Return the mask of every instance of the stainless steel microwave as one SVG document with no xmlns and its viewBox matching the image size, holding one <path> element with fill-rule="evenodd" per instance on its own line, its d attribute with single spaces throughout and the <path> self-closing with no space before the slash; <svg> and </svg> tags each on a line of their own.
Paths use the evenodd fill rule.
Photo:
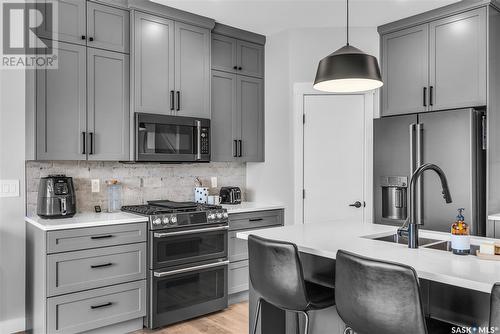
<svg viewBox="0 0 500 334">
<path fill-rule="evenodd" d="M 135 154 L 136 161 L 155 162 L 210 162 L 210 119 L 165 115 L 141 113 L 135 113 L 135 143 L 136 147 Z"/>
</svg>

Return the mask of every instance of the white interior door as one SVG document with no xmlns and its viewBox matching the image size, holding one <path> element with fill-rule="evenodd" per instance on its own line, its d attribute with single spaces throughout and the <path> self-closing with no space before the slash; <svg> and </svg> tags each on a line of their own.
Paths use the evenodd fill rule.
<svg viewBox="0 0 500 334">
<path fill-rule="evenodd" d="M 304 223 L 326 222 L 339 220 L 348 221 L 363 221 L 365 209 L 364 189 L 365 161 L 365 95 L 328 95 L 304 95 L 304 109 L 305 120 L 303 132 L 303 187 L 305 191 L 303 202 L 303 219 Z M 360 207 L 349 206 L 359 201 Z"/>
</svg>

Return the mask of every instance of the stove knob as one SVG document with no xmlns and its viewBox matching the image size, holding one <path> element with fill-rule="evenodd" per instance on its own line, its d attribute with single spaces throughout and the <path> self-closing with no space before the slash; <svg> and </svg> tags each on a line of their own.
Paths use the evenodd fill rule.
<svg viewBox="0 0 500 334">
<path fill-rule="evenodd" d="M 228 213 L 226 212 L 224 212 L 223 215 L 224 218 L 228 218 Z"/>
<path fill-rule="evenodd" d="M 161 219 L 159 218 L 155 218 L 153 221 L 153 225 L 160 225 L 161 223 Z"/>
<path fill-rule="evenodd" d="M 169 218 L 168 217 L 164 217 L 163 220 L 163 225 L 167 225 L 169 222 Z"/>
<path fill-rule="evenodd" d="M 211 213 L 208 215 L 208 219 L 212 219 L 211 220 L 215 219 L 215 214 Z"/>
<path fill-rule="evenodd" d="M 222 213 L 218 212 L 220 213 L 217 213 L 216 217 L 217 215 L 217 219 L 221 219 L 223 217 Z"/>
<path fill-rule="evenodd" d="M 177 217 L 175 216 L 171 216 L 170 220 L 171 222 L 171 224 L 176 224 L 177 222 Z"/>
</svg>

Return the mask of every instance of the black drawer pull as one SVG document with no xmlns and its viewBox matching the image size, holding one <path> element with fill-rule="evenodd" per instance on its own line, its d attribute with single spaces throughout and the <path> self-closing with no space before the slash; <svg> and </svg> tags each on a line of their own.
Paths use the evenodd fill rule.
<svg viewBox="0 0 500 334">
<path fill-rule="evenodd" d="M 113 265 L 113 263 L 107 263 L 105 264 L 95 265 L 91 265 L 92 270 L 93 269 L 98 268 L 108 267 Z"/>
<path fill-rule="evenodd" d="M 252 222 L 261 221 L 264 219 L 262 218 L 250 218 L 249 221 Z"/>
<path fill-rule="evenodd" d="M 100 236 L 91 236 L 91 239 L 93 240 L 100 239 L 104 239 L 111 238 L 114 236 L 112 235 L 102 235 Z"/>
<path fill-rule="evenodd" d="M 98 305 L 93 305 L 92 304 L 91 309 L 97 309 L 99 308 L 111 306 L 113 303 L 111 302 L 109 302 L 104 304 Z"/>
</svg>

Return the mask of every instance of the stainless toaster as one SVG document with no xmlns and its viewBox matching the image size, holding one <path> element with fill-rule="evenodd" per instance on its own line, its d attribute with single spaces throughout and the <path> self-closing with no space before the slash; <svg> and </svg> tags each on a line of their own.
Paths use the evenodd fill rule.
<svg viewBox="0 0 500 334">
<path fill-rule="evenodd" d="M 220 189 L 220 193 L 221 203 L 224 204 L 240 204 L 241 202 L 241 189 L 238 187 L 223 187 Z"/>
</svg>

